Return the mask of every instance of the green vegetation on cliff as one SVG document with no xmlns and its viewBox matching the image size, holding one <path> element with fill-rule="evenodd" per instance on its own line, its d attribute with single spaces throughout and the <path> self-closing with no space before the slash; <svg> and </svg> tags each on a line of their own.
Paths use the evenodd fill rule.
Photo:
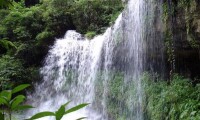
<svg viewBox="0 0 200 120">
<path fill-rule="evenodd" d="M 144 88 L 145 91 L 146 105 L 145 109 L 146 113 L 148 119 L 153 120 L 199 120 L 200 118 L 200 112 L 199 107 L 200 109 L 200 84 L 193 85 L 190 80 L 177 75 L 174 75 L 172 80 L 170 84 L 168 82 L 161 80 L 153 78 L 150 74 L 145 74 L 143 78 Z"/>
<path fill-rule="evenodd" d="M 200 120 L 200 84 L 192 84 L 191 80 L 178 75 L 173 76 L 170 83 L 166 80 L 162 80 L 158 75 L 153 75 L 148 73 L 144 73 L 141 79 L 143 91 L 143 102 L 142 106 L 140 106 L 143 112 L 144 118 L 146 120 Z M 104 83 L 102 83 L 103 79 L 104 79 L 103 75 L 99 77 L 96 84 L 97 85 L 96 96 L 96 101 L 103 98 L 100 97 L 105 97 L 108 116 L 113 120 L 126 120 L 133 111 L 132 110 L 133 106 L 138 104 L 134 102 L 137 98 L 135 95 L 137 91 L 134 87 L 133 81 L 129 81 L 129 85 L 126 85 L 125 81 L 124 74 L 119 72 L 110 75 L 112 79 L 107 81 L 107 87 L 106 92 L 108 93 L 107 96 L 104 96 L 102 87 Z M 133 101 L 130 105 L 129 100 Z"/>
</svg>

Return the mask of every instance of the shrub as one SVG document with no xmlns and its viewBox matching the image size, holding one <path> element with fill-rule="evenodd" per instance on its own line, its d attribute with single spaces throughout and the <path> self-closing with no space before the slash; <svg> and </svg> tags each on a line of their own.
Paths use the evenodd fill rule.
<svg viewBox="0 0 200 120">
<path fill-rule="evenodd" d="M 192 84 L 189 80 L 177 75 L 174 75 L 173 79 L 170 84 L 167 84 L 167 82 L 160 80 L 156 82 L 153 81 L 151 75 L 147 74 L 146 74 L 144 78 L 144 84 L 146 99 L 146 107 L 148 118 L 153 120 L 158 119 L 168 119 L 172 120 L 183 119 L 191 119 L 196 120 L 200 118 L 200 113 L 199 109 L 200 105 L 199 106 L 200 97 L 200 93 L 199 84 L 195 85 L 197 86 L 192 86 Z"/>
<path fill-rule="evenodd" d="M 7 40 L 3 39 L 5 40 L 0 40 L 0 49 L 2 53 L 0 53 L 1 54 L 6 53 L 11 55 L 14 54 L 17 49 L 17 48 L 14 43 L 8 40 Z"/>
<path fill-rule="evenodd" d="M 86 38 L 90 39 L 95 38 L 93 37 L 97 34 L 95 33 L 97 32 L 92 31 L 88 32 L 85 34 Z"/>
<path fill-rule="evenodd" d="M 95 0 L 91 1 L 85 0 L 75 1 L 74 3 L 70 8 L 70 10 L 69 10 L 72 15 L 74 25 L 75 25 L 77 31 L 82 33 L 85 34 L 86 34 L 87 31 L 96 31 L 97 34 L 104 32 L 105 28 L 105 27 L 109 26 L 109 24 L 112 20 L 113 22 L 113 15 L 118 16 L 115 14 L 120 12 L 118 11 L 122 11 L 123 7 L 121 0 L 114 0 L 116 1 L 108 0 L 103 1 L 99 0 Z"/>
<path fill-rule="evenodd" d="M 21 81 L 19 80 L 24 80 L 25 78 L 25 71 L 20 60 L 14 59 L 14 58 L 7 55 L 4 56 L 3 55 L 1 59 L 0 57 L 0 77 L 2 81 L 0 82 L 5 84 L 2 84 L 2 86 L 0 86 L 1 89 L 5 89 L 11 86 L 10 85 L 12 86 L 13 83 L 18 83 L 19 85 Z M 3 81 L 7 81 L 6 83 Z"/>
</svg>

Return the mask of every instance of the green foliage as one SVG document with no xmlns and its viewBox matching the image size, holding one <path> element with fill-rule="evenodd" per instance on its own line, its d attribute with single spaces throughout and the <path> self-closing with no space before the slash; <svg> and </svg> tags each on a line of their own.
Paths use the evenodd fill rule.
<svg viewBox="0 0 200 120">
<path fill-rule="evenodd" d="M 71 0 L 44 0 L 42 5 L 41 6 L 42 9 L 46 8 L 46 11 L 42 13 L 44 23 L 45 25 L 45 30 L 44 28 L 43 32 L 47 32 L 52 34 L 54 37 L 57 36 L 63 36 L 66 31 L 70 29 L 75 29 L 75 28 L 72 21 L 71 17 L 71 13 L 69 11 L 69 6 L 74 2 Z"/>
<path fill-rule="evenodd" d="M 135 91 L 133 83 L 130 82 L 127 86 L 124 82 L 124 77 L 125 77 L 123 73 L 118 72 L 114 71 L 116 72 L 110 72 L 109 75 L 110 77 L 108 81 L 105 81 L 104 73 L 102 73 L 98 76 L 98 80 L 95 81 L 97 81 L 96 86 L 97 87 L 96 94 L 97 95 L 95 101 L 101 104 L 98 100 L 103 98 L 104 97 L 108 115 L 109 117 L 110 118 L 114 120 L 125 120 L 132 111 L 131 112 L 132 105 L 129 105 L 129 100 L 133 98 L 132 93 L 133 95 Z M 104 91 L 105 92 L 107 93 L 105 97 L 104 95 Z M 103 87 L 101 86 L 105 86 L 106 83 L 106 89 Z"/>
<path fill-rule="evenodd" d="M 12 118 L 12 116 L 11 116 L 13 111 L 15 111 L 27 109 L 32 108 L 32 106 L 28 105 L 21 105 L 25 100 L 26 97 L 24 95 L 20 95 L 14 96 L 14 94 L 15 94 L 22 91 L 23 90 L 30 86 L 29 84 L 23 84 L 21 85 L 20 85 L 16 87 L 12 90 L 4 90 L 0 92 L 0 102 L 1 110 L 0 108 L 1 119 L 5 119 L 4 117 L 7 115 L 9 116 L 9 120 L 13 119 Z M 5 114 L 6 112 L 7 114 Z"/>
<path fill-rule="evenodd" d="M 173 46 L 172 33 L 170 30 L 166 30 L 165 35 L 165 41 L 166 51 L 168 56 L 168 60 L 171 64 L 173 62 L 173 58 L 174 54 Z"/>
<path fill-rule="evenodd" d="M 0 9 L 5 8 L 13 7 L 12 6 L 12 1 L 14 0 L 0 0 Z"/>
<path fill-rule="evenodd" d="M 51 1 L 47 0 L 46 2 L 51 2 L 52 8 L 56 8 L 60 10 L 67 9 L 69 9 L 75 2 L 75 0 L 49 0 Z"/>
<path fill-rule="evenodd" d="M 29 84 L 22 84 L 24 85 L 20 85 L 16 87 L 12 90 L 12 94 L 19 92 L 30 86 Z"/>
<path fill-rule="evenodd" d="M 17 49 L 17 48 L 14 43 L 8 40 L 0 40 L 0 50 L 3 51 L 7 52 L 5 53 L 12 55 L 10 54 L 14 54 Z M 3 53 L 4 52 L 2 52 L 2 53 Z M 0 52 L 0 54 L 1 54 L 1 53 Z"/>
<path fill-rule="evenodd" d="M 166 81 L 160 79 L 158 75 L 151 75 L 146 73 L 141 77 L 142 83 L 142 88 L 144 88 L 143 101 L 142 109 L 144 114 L 144 119 L 151 120 L 190 120 L 190 119 L 194 120 L 198 120 L 200 117 L 200 109 L 199 111 L 200 103 L 200 89 L 199 84 L 194 86 L 189 80 L 177 75 L 174 75 L 170 84 Z M 105 79 L 103 74 L 99 75 L 96 85 L 97 86 L 96 95 L 96 102 L 100 104 L 98 100 L 103 98 L 101 97 L 105 97 L 107 112 L 110 119 L 119 120 L 125 120 L 130 117 L 134 110 L 132 110 L 135 106 L 135 101 L 137 101 L 136 90 L 134 86 L 135 83 L 131 81 L 125 81 L 124 77 L 125 77 L 123 73 L 118 72 L 114 72 L 109 74 L 110 78 L 106 83 L 101 82 Z M 106 84 L 106 90 L 101 87 Z M 103 96 L 105 91 L 107 92 L 106 96 Z"/>
<path fill-rule="evenodd" d="M 54 116 L 55 114 L 52 112 L 42 112 L 38 113 L 30 118 L 29 120 L 32 120 L 44 117 L 50 116 Z"/>
<path fill-rule="evenodd" d="M 28 120 L 32 120 L 42 118 L 42 117 L 53 116 L 57 119 L 55 120 L 61 120 L 63 116 L 70 113 L 78 110 L 88 105 L 89 104 L 81 104 L 66 110 L 65 107 L 70 103 L 68 102 L 64 104 L 55 112 L 51 112 L 47 111 L 38 113 L 31 117 L 32 118 L 26 119 Z M 86 117 L 81 117 L 83 118 L 76 119 L 79 120 L 83 119 Z"/>
<path fill-rule="evenodd" d="M 92 31 L 88 32 L 85 34 L 86 38 L 90 39 L 95 38 L 93 37 L 97 34 L 95 33 L 97 32 Z"/>
<path fill-rule="evenodd" d="M 6 37 L 13 41 L 20 40 L 24 41 L 31 40 L 43 29 L 42 22 L 42 18 L 41 14 L 43 11 L 44 10 L 40 10 L 39 7 L 35 6 L 30 8 L 24 8 L 24 6 L 20 4 L 15 4 L 13 10 L 9 12 L 9 13 L 5 18 L 0 21 L 2 22 L 0 22 L 3 28 L 1 33 L 5 33 L 1 35 L 4 37 Z"/>
<path fill-rule="evenodd" d="M 0 89 L 4 90 L 5 89 L 9 89 L 13 87 L 14 86 L 24 83 L 30 83 L 34 81 L 36 81 L 40 79 L 39 70 L 39 68 L 35 67 L 25 68 L 22 61 L 16 58 L 7 55 L 3 55 L 5 56 L 0 57 Z"/>
<path fill-rule="evenodd" d="M 21 82 L 15 80 L 24 80 L 25 78 L 25 71 L 20 60 L 16 59 L 15 59 L 12 57 L 5 55 L 4 57 L 3 55 L 1 59 L 0 57 L 0 80 L 1 84 L 0 88 L 2 89 L 6 89 L 11 87 L 13 83 L 17 83 L 16 82 L 20 83 Z"/>
<path fill-rule="evenodd" d="M 200 102 L 200 94 L 199 83 L 195 86 L 192 85 L 189 80 L 184 78 L 177 75 L 174 75 L 173 79 L 170 84 L 167 84 L 167 82 L 160 80 L 153 81 L 152 76 L 148 74 L 145 74 L 143 79 L 145 91 L 146 101 L 147 101 L 146 108 L 147 114 L 149 119 L 154 120 L 162 120 L 166 119 L 175 120 L 183 120 L 181 119 L 187 120 L 191 119 L 194 120 L 198 120 L 200 117 L 200 111 L 199 109 L 200 105 L 199 100 Z"/>
<path fill-rule="evenodd" d="M 169 7 L 167 2 L 164 2 L 162 6 L 163 10 L 162 19 L 165 23 L 167 21 L 170 14 Z"/>
<path fill-rule="evenodd" d="M 119 10 L 120 12 L 123 8 L 123 6 L 121 0 L 114 0 L 116 1 L 110 0 L 103 0 L 105 1 L 97 0 L 90 1 L 86 0 L 78 0 L 80 1 L 75 1 L 73 5 L 71 6 L 69 11 L 72 13 L 73 22 L 76 27 L 76 30 L 80 32 L 85 34 L 88 31 L 96 31 L 97 34 L 104 32 L 105 27 L 109 26 L 110 23 L 112 23 L 114 18 L 113 17 L 114 15 L 119 14 Z"/>
<path fill-rule="evenodd" d="M 178 7 L 183 8 L 181 9 L 186 9 L 192 4 L 190 3 L 194 0 L 182 0 L 178 2 Z"/>
<path fill-rule="evenodd" d="M 38 40 L 39 41 L 37 44 L 37 40 L 35 40 L 36 37 L 45 29 L 43 17 L 42 13 L 46 10 L 40 6 L 35 6 L 28 8 L 25 7 L 23 2 L 19 3 L 14 4 L 13 9 L 9 11 L 1 10 L 0 11 L 3 15 L 1 20 L 0 18 L 0 38 L 5 39 L 9 39 L 9 41 L 13 43 L 17 48 L 18 49 L 13 50 L 13 47 L 12 47 L 5 49 L 5 46 L 4 48 L 4 52 L 1 52 L 1 54 L 7 54 L 11 52 L 12 54 L 9 55 L 15 55 L 15 58 L 18 58 L 22 60 L 22 62 L 26 65 L 26 69 L 28 67 L 38 66 L 40 65 L 42 60 L 46 54 L 49 42 L 44 43 L 44 42 L 39 42 L 42 41 L 44 39 L 55 39 L 53 38 L 48 37 L 44 38 L 45 37 L 41 38 L 42 40 Z M 43 43 L 46 44 L 44 47 Z"/>
</svg>

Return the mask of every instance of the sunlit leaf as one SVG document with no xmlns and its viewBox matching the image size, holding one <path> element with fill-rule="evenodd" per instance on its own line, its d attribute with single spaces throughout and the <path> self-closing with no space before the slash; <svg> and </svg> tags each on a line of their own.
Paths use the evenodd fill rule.
<svg viewBox="0 0 200 120">
<path fill-rule="evenodd" d="M 67 106 L 71 101 L 68 102 L 62 105 L 63 106 Z"/>
<path fill-rule="evenodd" d="M 24 102 L 25 98 L 25 96 L 21 95 L 19 95 L 15 97 L 11 102 L 11 109 L 13 109 L 17 107 L 20 103 Z"/>
<path fill-rule="evenodd" d="M 49 111 L 45 112 L 41 112 L 36 114 L 30 118 L 26 120 L 31 120 L 38 119 L 44 117 L 50 116 L 54 116 L 56 115 L 52 112 L 47 112 Z"/>
<path fill-rule="evenodd" d="M 55 112 L 56 118 L 56 120 L 60 120 L 65 114 L 65 106 L 67 106 L 70 102 L 70 101 L 66 103 L 61 106 L 58 111 Z"/>
<path fill-rule="evenodd" d="M 56 120 L 59 120 L 64 116 L 65 112 L 65 106 L 63 105 L 58 109 L 59 110 L 55 112 L 56 118 Z"/>
<path fill-rule="evenodd" d="M 34 108 L 33 106 L 29 105 L 22 105 L 18 106 L 12 109 L 16 111 L 19 110 L 23 110 L 27 109 Z"/>
<path fill-rule="evenodd" d="M 10 101 L 12 96 L 12 94 L 10 90 L 5 90 L 0 93 L 0 97 L 4 98 L 8 101 Z"/>
<path fill-rule="evenodd" d="M 87 103 L 83 103 L 85 104 L 81 104 L 69 109 L 70 110 L 68 110 L 64 113 L 67 114 L 78 110 L 88 105 Z"/>
<path fill-rule="evenodd" d="M 12 91 L 13 94 L 21 91 L 25 89 L 31 85 L 27 84 L 23 84 L 21 85 L 20 85 L 14 88 Z"/>
<path fill-rule="evenodd" d="M 7 101 L 3 98 L 0 97 L 0 105 L 3 105 L 7 103 Z"/>
</svg>

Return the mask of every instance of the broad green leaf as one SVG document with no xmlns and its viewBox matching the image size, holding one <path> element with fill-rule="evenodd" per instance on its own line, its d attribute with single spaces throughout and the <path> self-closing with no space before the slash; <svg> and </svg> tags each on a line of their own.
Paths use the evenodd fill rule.
<svg viewBox="0 0 200 120">
<path fill-rule="evenodd" d="M 14 88 L 12 91 L 13 94 L 21 91 L 25 89 L 31 85 L 27 84 L 23 84 L 21 85 L 20 85 Z"/>
<path fill-rule="evenodd" d="M 10 104 L 11 104 L 11 109 L 13 109 L 19 105 L 20 103 L 24 102 L 25 98 L 25 96 L 21 95 L 16 96 L 13 100 L 12 100 Z"/>
<path fill-rule="evenodd" d="M 4 96 L 0 97 L 3 99 L 4 99 L 5 103 L 6 106 L 7 104 L 8 108 L 10 106 L 8 98 Z"/>
<path fill-rule="evenodd" d="M 83 103 L 85 104 L 81 104 L 67 110 L 65 113 L 66 114 L 76 111 L 88 105 L 87 103 Z"/>
<path fill-rule="evenodd" d="M 26 120 L 31 120 L 38 119 L 44 117 L 50 116 L 54 116 L 56 115 L 52 112 L 51 112 L 45 111 L 47 112 L 41 112 L 36 114 L 30 118 Z"/>
<path fill-rule="evenodd" d="M 82 117 L 75 120 L 82 120 L 88 117 Z"/>
<path fill-rule="evenodd" d="M 19 110 L 23 110 L 33 108 L 35 108 L 30 105 L 21 105 L 16 107 L 12 109 L 16 111 Z"/>
<path fill-rule="evenodd" d="M 55 112 L 56 120 L 60 120 L 65 114 L 65 106 L 67 106 L 70 102 L 70 101 L 66 103 L 61 106 L 58 111 Z"/>
<path fill-rule="evenodd" d="M 8 104 L 7 103 L 7 102 L 4 98 L 0 97 L 0 105 Z"/>
<path fill-rule="evenodd" d="M 63 105 L 58 109 L 59 110 L 55 112 L 56 120 L 59 120 L 64 116 L 65 112 L 65 106 Z"/>
<path fill-rule="evenodd" d="M 5 90 L 0 93 L 0 97 L 4 98 L 8 101 L 10 101 L 12 96 L 12 94 L 10 90 Z"/>
</svg>

